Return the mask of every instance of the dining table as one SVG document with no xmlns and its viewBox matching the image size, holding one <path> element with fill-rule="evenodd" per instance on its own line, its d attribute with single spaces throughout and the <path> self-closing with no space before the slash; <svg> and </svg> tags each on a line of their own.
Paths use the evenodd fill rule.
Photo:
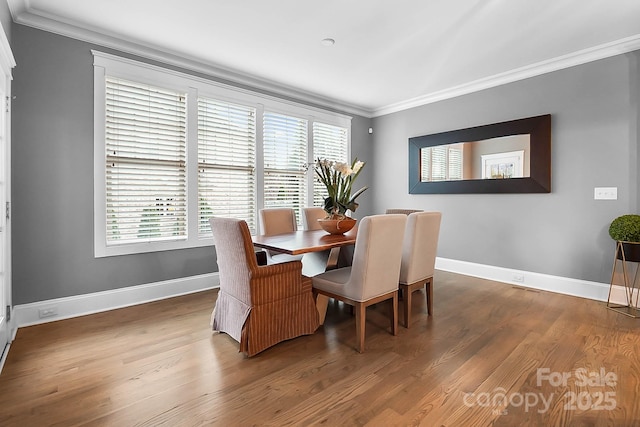
<svg viewBox="0 0 640 427">
<path fill-rule="evenodd" d="M 263 235 L 252 236 L 253 246 L 270 251 L 292 255 L 303 255 L 302 259 L 303 267 L 302 273 L 306 276 L 311 277 L 321 273 L 338 267 L 341 253 L 347 247 L 355 245 L 357 234 L 357 226 L 343 234 L 329 234 L 323 230 L 300 230 L 288 233 L 267 236 Z M 318 294 L 316 300 L 316 304 L 321 324 L 323 324 L 328 302 L 328 297 Z"/>
</svg>

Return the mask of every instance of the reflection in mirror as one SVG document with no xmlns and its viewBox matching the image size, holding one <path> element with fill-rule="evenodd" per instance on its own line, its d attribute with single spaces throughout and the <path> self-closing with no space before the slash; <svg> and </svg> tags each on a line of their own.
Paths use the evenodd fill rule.
<svg viewBox="0 0 640 427">
<path fill-rule="evenodd" d="M 424 147 L 420 149 L 420 182 L 451 181 L 477 179 L 502 179 L 530 177 L 530 134 L 520 134 L 486 139 L 484 140 L 449 144 L 430 147 Z"/>
<path fill-rule="evenodd" d="M 511 193 L 549 193 L 551 189 L 551 114 L 538 116 L 443 132 L 409 138 L 409 150 L 408 177 L 410 194 Z"/>
</svg>

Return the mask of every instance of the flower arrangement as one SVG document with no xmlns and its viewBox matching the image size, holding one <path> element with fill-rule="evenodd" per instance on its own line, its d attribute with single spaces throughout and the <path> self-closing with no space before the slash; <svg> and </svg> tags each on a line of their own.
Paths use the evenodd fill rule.
<svg viewBox="0 0 640 427">
<path fill-rule="evenodd" d="M 355 201 L 358 196 L 364 192 L 367 188 L 366 186 L 351 194 L 353 183 L 365 165 L 365 162 L 354 160 L 351 165 L 341 162 L 336 162 L 318 158 L 315 164 L 315 172 L 321 182 L 326 187 L 328 194 L 324 201 L 324 210 L 328 213 L 328 218 L 335 219 L 340 219 L 346 217 L 346 211 L 349 210 L 353 212 L 357 209 L 358 205 Z"/>
</svg>

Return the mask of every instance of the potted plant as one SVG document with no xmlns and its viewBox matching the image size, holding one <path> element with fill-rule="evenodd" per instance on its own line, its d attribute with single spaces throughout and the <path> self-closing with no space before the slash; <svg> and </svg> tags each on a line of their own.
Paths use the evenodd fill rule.
<svg viewBox="0 0 640 427">
<path fill-rule="evenodd" d="M 628 261 L 640 262 L 640 215 L 632 214 L 627 214 L 616 218 L 610 223 L 609 232 L 610 237 L 618 242 L 622 249 L 616 251 L 618 259 L 624 259 Z"/>
<path fill-rule="evenodd" d="M 320 181 L 325 187 L 327 191 L 327 196 L 324 200 L 324 209 L 327 213 L 325 220 L 319 220 L 321 226 L 327 231 L 333 234 L 341 234 L 351 229 L 355 224 L 355 220 L 347 216 L 348 211 L 353 212 L 357 209 L 358 205 L 355 200 L 368 188 L 366 186 L 361 188 L 352 195 L 352 186 L 355 180 L 364 167 L 365 162 L 360 161 L 356 158 L 350 165 L 346 163 L 332 161 L 318 158 L 315 164 L 315 173 Z"/>
</svg>

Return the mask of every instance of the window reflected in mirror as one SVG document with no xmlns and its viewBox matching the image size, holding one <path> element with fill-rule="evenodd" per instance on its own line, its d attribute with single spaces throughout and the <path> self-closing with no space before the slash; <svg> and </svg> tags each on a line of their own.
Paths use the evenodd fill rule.
<svg viewBox="0 0 640 427">
<path fill-rule="evenodd" d="M 420 182 L 434 182 L 479 179 L 504 179 L 530 177 L 530 134 L 522 134 L 487 139 L 479 141 L 475 141 L 420 148 Z"/>
</svg>

